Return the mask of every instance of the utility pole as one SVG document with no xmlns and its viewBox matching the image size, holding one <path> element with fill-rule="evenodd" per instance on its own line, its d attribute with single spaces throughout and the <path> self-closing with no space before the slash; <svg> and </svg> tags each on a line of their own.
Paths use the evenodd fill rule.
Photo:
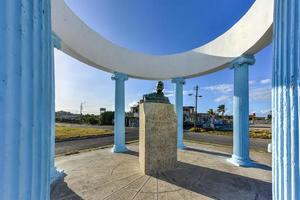
<svg viewBox="0 0 300 200">
<path fill-rule="evenodd" d="M 99 112 L 100 110 L 99 115 L 99 127 L 101 124 L 101 112 L 102 114 L 101 109 L 100 107 Z"/>
<path fill-rule="evenodd" d="M 106 108 L 100 108 L 99 111 L 100 109 L 99 121 L 99 125 L 101 125 L 101 115 L 106 112 Z"/>
<path fill-rule="evenodd" d="M 194 89 L 195 89 L 195 95 L 193 94 L 187 94 L 190 96 L 194 95 L 195 97 L 195 115 L 194 124 L 194 128 L 196 128 L 197 124 L 197 112 L 198 102 L 198 98 L 200 98 L 203 96 L 199 95 L 198 94 L 199 87 L 197 84 Z"/>
<path fill-rule="evenodd" d="M 195 90 L 196 90 L 195 101 L 195 116 L 194 127 L 195 129 L 197 124 L 196 123 L 198 118 L 197 117 L 197 111 L 198 105 L 197 107 L 198 103 L 198 89 L 199 89 L 198 85 L 196 85 Z"/>
<path fill-rule="evenodd" d="M 87 103 L 85 102 L 81 102 L 80 105 L 80 120 L 82 123 L 82 114 L 83 108 L 83 104 Z"/>
</svg>

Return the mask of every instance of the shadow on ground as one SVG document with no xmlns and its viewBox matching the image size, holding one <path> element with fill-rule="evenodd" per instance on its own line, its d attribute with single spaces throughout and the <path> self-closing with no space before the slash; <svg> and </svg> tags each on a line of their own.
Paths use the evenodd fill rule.
<svg viewBox="0 0 300 200">
<path fill-rule="evenodd" d="M 127 151 L 123 153 L 126 154 L 135 156 L 139 157 L 139 152 L 134 151 L 130 150 Z"/>
<path fill-rule="evenodd" d="M 73 200 L 83 200 L 83 198 L 82 198 L 78 195 L 72 190 L 68 187 L 68 184 L 63 180 L 61 180 L 55 184 L 51 189 L 51 193 L 50 198 L 52 200 L 64 200 L 68 199 Z"/>
<path fill-rule="evenodd" d="M 196 158 L 194 154 L 186 154 L 185 160 L 178 161 L 178 165 L 175 169 L 155 174 L 150 177 L 144 175 L 137 171 L 138 160 L 137 159 L 139 153 L 135 151 L 130 150 L 122 154 L 114 155 L 119 159 L 126 159 L 127 163 L 120 165 L 120 160 L 115 163 L 117 175 L 111 174 L 107 174 L 107 184 L 102 184 L 97 191 L 87 191 L 92 199 L 96 196 L 99 200 L 105 197 L 109 199 L 131 199 L 137 197 L 141 197 L 135 199 L 163 199 L 163 197 L 178 197 L 172 199 L 196 199 L 200 199 L 204 196 L 212 199 L 233 200 L 267 200 L 272 199 L 272 183 L 263 180 L 270 180 L 263 177 L 259 180 L 260 176 L 253 176 L 257 178 L 247 177 L 257 173 L 262 174 L 262 176 L 268 176 L 270 167 L 265 165 L 259 164 L 254 168 L 247 169 L 234 167 L 223 161 L 231 155 L 225 153 L 210 151 L 206 149 L 194 148 L 188 148 L 184 151 L 200 152 Z M 51 200 L 81 200 L 84 199 L 68 187 L 67 183 L 62 180 L 53 187 L 51 193 Z M 210 159 L 214 158 L 215 163 L 208 165 L 205 162 L 205 158 L 203 154 L 212 155 Z M 110 155 L 105 161 L 99 162 L 99 166 L 93 164 L 94 170 L 103 167 L 104 162 L 108 162 L 111 157 Z M 88 177 L 94 180 L 93 184 L 102 183 L 96 179 L 93 179 L 94 175 Z M 79 187 L 84 188 L 89 188 L 88 183 L 84 183 Z M 117 177 L 125 173 L 125 178 Z M 135 179 L 126 180 L 129 177 L 135 177 Z M 187 163 L 191 158 L 194 163 Z M 222 157 L 215 160 L 216 156 Z M 76 191 L 83 195 L 82 191 Z M 128 164 L 132 164 L 130 169 Z M 131 171 L 133 167 L 135 170 Z"/>
<path fill-rule="evenodd" d="M 201 153 L 210 154 L 208 155 L 218 156 L 226 158 L 230 158 L 232 156 L 229 154 L 227 154 L 219 152 L 210 151 L 202 149 L 193 148 L 189 147 L 186 147 L 185 150 L 190 151 Z M 265 170 L 270 171 L 273 169 L 269 166 L 263 164 L 257 163 L 254 161 L 253 160 L 254 165 L 249 167 L 250 168 L 256 168 Z"/>
<path fill-rule="evenodd" d="M 231 200 L 234 199 L 241 199 L 245 200 L 250 199 L 272 199 L 272 185 L 271 183 L 251 178 L 217 170 L 204 167 L 182 162 L 178 162 L 178 166 L 177 169 L 172 170 L 161 173 L 153 176 L 158 179 L 199 194 L 215 199 Z"/>
<path fill-rule="evenodd" d="M 210 151 L 202 149 L 193 148 L 189 147 L 187 147 L 183 150 L 196 152 L 201 153 L 203 153 L 215 156 L 218 156 L 226 158 L 230 158 L 231 156 L 230 154 L 226 154 L 226 153 Z M 272 169 L 271 167 L 263 164 L 257 163 L 256 164 L 254 160 L 255 165 L 250 167 L 255 168 L 257 168 L 269 171 L 273 170 Z M 123 153 L 131 155 L 139 157 L 139 153 L 135 151 L 129 150 L 128 151 Z"/>
<path fill-rule="evenodd" d="M 219 152 L 215 152 L 202 149 L 198 149 L 189 147 L 186 147 L 185 150 L 190 151 L 192 151 L 202 153 L 209 154 L 211 155 L 225 157 L 229 158 L 232 156 L 229 154 L 227 154 Z"/>
<path fill-rule="evenodd" d="M 272 183 L 267 182 L 232 173 L 221 171 L 223 169 L 217 170 L 208 168 L 183 162 L 178 161 L 178 165 L 176 169 L 153 175 L 153 177 L 179 187 L 214 199 L 222 199 L 226 200 L 241 199 L 245 200 L 250 199 L 258 200 L 259 199 L 272 199 Z M 227 158 L 232 156 L 229 154 L 188 147 L 184 150 L 188 151 L 192 151 Z M 256 163 L 256 165 L 252 168 L 256 168 L 264 170 L 271 171 L 271 167 L 261 164 Z M 126 153 L 134 156 L 138 156 L 138 152 L 132 151 L 131 150 Z"/>
</svg>

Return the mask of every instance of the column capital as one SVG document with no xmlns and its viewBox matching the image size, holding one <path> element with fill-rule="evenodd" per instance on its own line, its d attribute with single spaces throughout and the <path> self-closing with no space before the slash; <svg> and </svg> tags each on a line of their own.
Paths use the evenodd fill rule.
<svg viewBox="0 0 300 200">
<path fill-rule="evenodd" d="M 128 80 L 128 75 L 120 72 L 114 72 L 111 78 L 113 80 L 120 80 L 124 81 Z"/>
<path fill-rule="evenodd" d="M 252 55 L 243 55 L 239 57 L 238 57 L 232 61 L 231 66 L 231 68 L 234 68 L 239 67 L 245 64 L 250 65 L 251 65 L 255 64 L 255 60 L 256 61 L 254 56 Z"/>
<path fill-rule="evenodd" d="M 184 85 L 185 83 L 185 79 L 181 77 L 176 77 L 178 78 L 173 78 L 171 82 L 173 83 L 180 84 Z"/>
<path fill-rule="evenodd" d="M 53 47 L 55 47 L 57 49 L 61 49 L 61 40 L 53 31 L 52 33 L 52 37 Z"/>
</svg>

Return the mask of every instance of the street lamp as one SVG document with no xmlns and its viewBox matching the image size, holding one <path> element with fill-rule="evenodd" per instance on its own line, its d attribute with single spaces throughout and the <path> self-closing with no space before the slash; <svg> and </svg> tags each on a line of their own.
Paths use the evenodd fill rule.
<svg viewBox="0 0 300 200">
<path fill-rule="evenodd" d="M 197 92 L 194 94 L 192 93 L 187 95 L 191 96 L 195 96 L 195 117 L 194 124 L 194 128 L 196 128 L 197 116 L 197 112 L 198 98 L 200 98 L 203 96 L 199 95 L 198 94 L 199 87 L 197 84 L 194 88 L 194 90 Z"/>
</svg>

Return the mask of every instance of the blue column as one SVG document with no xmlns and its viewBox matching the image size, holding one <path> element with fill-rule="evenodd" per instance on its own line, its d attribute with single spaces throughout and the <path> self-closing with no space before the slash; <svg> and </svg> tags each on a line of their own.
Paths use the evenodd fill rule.
<svg viewBox="0 0 300 200">
<path fill-rule="evenodd" d="M 185 147 L 183 140 L 183 85 L 185 84 L 185 80 L 182 78 L 174 78 L 173 80 L 172 78 L 172 83 L 175 83 L 175 95 L 176 93 L 175 99 L 175 103 L 176 109 L 175 111 L 177 115 L 177 148 L 182 149 L 186 148 Z"/>
<path fill-rule="evenodd" d="M 233 61 L 232 65 L 234 70 L 234 87 L 233 110 L 233 154 L 229 161 L 235 165 L 240 166 L 248 167 L 253 165 L 249 157 L 249 84 L 248 69 L 249 65 L 253 65 L 255 62 L 254 56 L 242 56 Z"/>
<path fill-rule="evenodd" d="M 32 200 L 45 200 L 49 199 L 50 189 L 50 153 L 51 121 L 51 101 L 53 88 L 52 77 L 53 69 L 51 53 L 52 49 L 51 44 L 51 13 L 50 0 L 9 0 L 0 2 L 0 110 L 0 199 L 7 200 L 15 200 L 19 199 Z"/>
<path fill-rule="evenodd" d="M 299 77 L 300 55 L 300 2 L 297 0 L 275 0 L 274 27 L 274 48 L 273 52 L 274 58 L 273 68 L 272 91 L 272 143 L 273 147 L 272 151 L 273 157 L 272 171 L 273 183 L 273 200 L 279 200 L 285 199 L 292 200 L 300 200 L 300 195 L 299 190 L 300 186 L 299 165 Z"/>
<path fill-rule="evenodd" d="M 119 153 L 127 151 L 127 149 L 125 145 L 125 81 L 129 79 L 127 75 L 122 73 L 117 72 L 113 74 L 112 79 L 113 80 L 115 80 L 115 103 L 114 124 L 114 145 L 112 151 L 116 153 Z"/>
<path fill-rule="evenodd" d="M 62 48 L 61 47 L 61 41 L 59 37 L 57 37 L 53 32 L 52 35 L 52 45 L 51 56 L 52 72 L 51 71 L 52 78 L 51 82 L 52 82 L 51 102 L 51 135 L 50 146 L 51 150 L 50 159 L 50 175 L 51 179 L 50 180 L 51 184 L 55 183 L 57 181 L 65 175 L 63 171 L 57 169 L 55 165 L 55 79 L 54 56 L 54 47 L 58 49 Z"/>
</svg>

